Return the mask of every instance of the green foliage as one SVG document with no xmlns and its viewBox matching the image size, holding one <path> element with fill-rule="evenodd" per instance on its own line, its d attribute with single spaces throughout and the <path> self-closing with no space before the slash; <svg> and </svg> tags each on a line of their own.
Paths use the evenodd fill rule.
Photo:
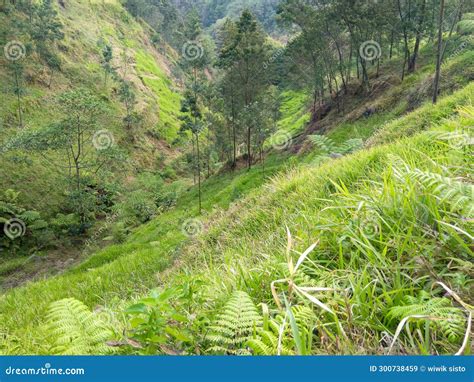
<svg viewBox="0 0 474 382">
<path fill-rule="evenodd" d="M 151 109 L 158 115 L 158 121 L 156 127 L 156 131 L 162 139 L 166 140 L 170 145 L 177 137 L 180 123 L 178 117 L 179 117 L 180 103 L 181 96 L 175 89 L 173 83 L 163 70 L 157 63 L 153 55 L 145 51 L 137 51 L 135 55 L 136 65 L 136 69 L 145 84 L 151 91 L 152 102 L 151 105 L 155 106 Z"/>
<path fill-rule="evenodd" d="M 113 54 L 112 47 L 107 44 L 103 47 L 102 52 L 102 57 L 101 64 L 104 71 L 104 86 L 108 85 L 107 84 L 107 80 L 109 75 L 114 73 L 114 69 L 111 64 L 111 62 L 113 58 Z"/>
<path fill-rule="evenodd" d="M 80 227 L 80 223 L 79 219 L 77 215 L 73 213 L 67 214 L 58 213 L 51 221 L 52 226 L 58 233 L 63 234 L 72 234 L 77 231 L 78 227 Z"/>
<path fill-rule="evenodd" d="M 7 249 L 10 254 L 17 252 L 40 247 L 46 243 L 51 237 L 48 233 L 48 223 L 43 219 L 38 211 L 25 209 L 21 204 L 20 193 L 11 189 L 9 189 L 0 194 L 0 223 L 2 228 L 0 232 L 0 249 L 4 250 Z M 7 236 L 7 231 L 11 235 Z"/>
<path fill-rule="evenodd" d="M 461 309 L 454 307 L 449 299 L 445 298 L 432 297 L 425 291 L 421 291 L 417 296 L 405 296 L 401 305 L 392 307 L 388 312 L 386 318 L 389 322 L 398 321 L 406 317 L 417 315 L 429 316 L 435 319 L 428 322 L 430 326 L 441 331 L 450 341 L 455 342 L 463 337 L 465 330 L 465 318 Z M 419 325 L 426 325 L 424 323 Z"/>
<path fill-rule="evenodd" d="M 173 343 L 181 348 L 183 343 L 190 343 L 192 339 L 190 332 L 184 327 L 189 319 L 176 311 L 171 300 L 178 298 L 178 289 L 167 289 L 163 291 L 154 290 L 148 297 L 142 299 L 135 304 L 127 308 L 125 312 L 129 318 L 129 322 L 131 329 L 131 337 L 141 343 L 144 347 L 144 352 L 150 354 L 162 351 L 160 346 Z"/>
<path fill-rule="evenodd" d="M 236 291 L 231 296 L 215 320 L 210 327 L 209 332 L 206 338 L 213 344 L 207 351 L 211 353 L 224 354 L 248 354 L 248 350 L 246 350 L 244 346 L 251 337 L 256 328 L 261 325 L 262 319 L 257 310 L 253 302 L 247 293 L 240 291 Z"/>
<path fill-rule="evenodd" d="M 128 193 L 126 199 L 123 201 L 114 205 L 113 210 L 115 214 L 117 214 L 124 223 L 128 225 L 135 225 L 147 222 L 151 219 L 158 213 L 158 209 L 153 199 L 153 194 L 145 190 L 136 190 Z"/>
<path fill-rule="evenodd" d="M 452 211 L 461 213 L 468 218 L 474 215 L 474 207 L 473 203 L 474 197 L 474 186 L 470 184 L 468 179 L 457 178 L 453 178 L 444 174 L 436 173 L 422 170 L 418 168 L 412 168 L 402 161 L 395 159 L 394 172 L 395 176 L 401 181 L 405 181 L 407 178 L 414 182 L 424 191 L 436 197 L 438 203 L 449 206 Z M 467 146 L 471 138 L 467 135 L 463 143 Z M 452 132 L 451 136 L 459 136 L 464 137 L 460 133 Z M 440 133 L 441 139 L 446 140 L 446 133 Z M 431 137 L 436 137 L 436 134 L 430 134 Z"/>
<path fill-rule="evenodd" d="M 458 22 L 457 26 L 458 32 L 462 35 L 470 35 L 474 34 L 474 13 L 467 13 L 463 14 L 462 20 Z"/>
<path fill-rule="evenodd" d="M 136 180 L 129 185 L 126 190 L 121 192 L 111 210 L 119 224 L 114 226 L 114 234 L 119 242 L 124 240 L 124 236 L 127 231 L 136 226 L 151 220 L 155 216 L 173 207 L 184 188 L 183 182 L 179 181 L 171 183 L 165 183 L 160 175 L 144 172 L 137 177 Z"/>
<path fill-rule="evenodd" d="M 337 143 L 329 137 L 324 135 L 309 135 L 308 138 L 311 143 L 317 148 L 317 152 L 313 163 L 319 163 L 324 160 L 330 158 L 338 158 L 356 151 L 361 149 L 363 145 L 362 139 L 356 138 L 348 140 L 342 143 Z"/>
<path fill-rule="evenodd" d="M 291 314 L 296 325 L 292 329 L 288 313 L 283 314 L 279 314 L 273 319 L 268 319 L 264 320 L 263 327 L 257 329 L 252 339 L 245 344 L 252 350 L 252 354 L 265 356 L 278 355 L 292 355 L 300 353 L 296 343 L 294 330 L 297 329 L 299 340 L 304 342 L 302 355 L 306 355 L 311 354 L 312 339 L 316 318 L 312 310 L 307 307 L 298 305 L 291 307 Z"/>
<path fill-rule="evenodd" d="M 109 354 L 113 352 L 112 348 L 106 345 L 106 341 L 111 338 L 113 333 L 104 323 L 81 302 L 73 298 L 69 298 L 53 302 L 50 306 L 46 318 L 46 327 L 49 339 L 53 344 L 51 351 L 52 354 L 63 355 L 68 355 Z"/>
</svg>

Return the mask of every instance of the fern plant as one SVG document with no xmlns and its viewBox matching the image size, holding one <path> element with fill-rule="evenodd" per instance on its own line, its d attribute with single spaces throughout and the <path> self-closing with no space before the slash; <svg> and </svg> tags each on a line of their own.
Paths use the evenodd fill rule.
<svg viewBox="0 0 474 382">
<path fill-rule="evenodd" d="M 388 321 L 399 320 L 412 316 L 424 316 L 434 318 L 427 324 L 434 329 L 440 330 L 448 339 L 449 341 L 454 342 L 460 339 L 464 333 L 464 326 L 465 318 L 462 312 L 459 308 L 453 307 L 451 301 L 446 298 L 431 297 L 426 291 L 422 291 L 416 296 L 405 296 L 401 305 L 392 307 L 387 314 Z"/>
<path fill-rule="evenodd" d="M 323 160 L 333 157 L 334 158 L 349 154 L 360 149 L 363 145 L 363 141 L 360 139 L 351 139 L 346 141 L 341 144 L 337 144 L 334 140 L 324 135 L 309 135 L 308 140 L 318 149 L 319 155 L 315 158 L 315 162 L 319 163 Z"/>
<path fill-rule="evenodd" d="M 402 170 L 395 170 L 395 173 L 400 177 L 406 176 L 410 179 L 416 182 L 424 189 L 431 192 L 441 203 L 448 203 L 453 211 L 457 210 L 463 212 L 468 216 L 472 216 L 474 212 L 474 186 L 460 180 L 444 176 L 440 174 L 421 170 L 416 168 L 412 169 L 406 167 Z"/>
<path fill-rule="evenodd" d="M 52 353 L 58 355 L 63 355 L 108 354 L 113 352 L 112 348 L 106 345 L 106 341 L 113 335 L 112 331 L 93 313 L 82 302 L 72 298 L 68 298 L 53 302 L 50 306 L 46 318 L 46 328 L 47 332 L 52 338 L 53 346 Z"/>
<path fill-rule="evenodd" d="M 312 342 L 315 320 L 315 316 L 313 312 L 310 308 L 303 306 L 298 305 L 291 307 L 292 319 L 288 318 L 288 314 L 278 314 L 274 319 L 264 320 L 263 327 L 257 329 L 253 337 L 247 342 L 247 346 L 252 350 L 252 354 L 268 356 L 273 355 L 293 355 L 297 353 L 296 349 L 295 329 L 298 333 L 299 340 L 302 342 L 305 354 L 310 354 Z M 291 320 L 296 324 L 292 329 Z"/>
<path fill-rule="evenodd" d="M 212 353 L 242 355 L 250 354 L 245 345 L 250 338 L 252 338 L 252 334 L 262 323 L 262 318 L 249 295 L 242 291 L 235 291 L 232 295 L 215 321 L 210 328 L 207 338 L 213 345 L 207 350 Z"/>
<path fill-rule="evenodd" d="M 310 142 L 322 152 L 324 153 L 328 153 L 333 152 L 337 148 L 337 144 L 330 138 L 324 135 L 321 135 L 317 134 L 315 135 L 309 135 L 308 138 Z"/>
</svg>

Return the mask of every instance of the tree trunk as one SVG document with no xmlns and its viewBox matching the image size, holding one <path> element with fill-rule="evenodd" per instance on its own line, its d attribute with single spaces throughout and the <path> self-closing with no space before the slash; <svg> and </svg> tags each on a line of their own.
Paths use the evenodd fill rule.
<svg viewBox="0 0 474 382">
<path fill-rule="evenodd" d="M 420 12 L 421 12 L 419 19 L 416 35 L 414 50 L 409 62 L 407 71 L 410 73 L 414 72 L 416 68 L 416 62 L 418 55 L 421 40 L 422 34 L 422 30 L 424 22 L 426 5 L 426 0 L 423 0 Z"/>
<path fill-rule="evenodd" d="M 194 162 L 192 166 L 193 178 L 193 185 L 196 185 L 196 165 Z M 193 135 L 192 142 L 193 157 L 195 160 L 196 156 L 196 151 L 195 146 L 194 137 Z"/>
<path fill-rule="evenodd" d="M 237 140 L 237 136 L 235 120 L 235 111 L 234 100 L 234 96 L 232 95 L 232 120 L 233 140 L 233 159 L 232 168 L 235 169 L 236 167 L 237 147 L 237 143 L 236 145 Z"/>
<path fill-rule="evenodd" d="M 390 44 L 389 55 L 389 59 L 392 59 L 393 50 L 394 38 L 394 33 L 393 28 L 391 32 Z"/>
<path fill-rule="evenodd" d="M 405 75 L 405 70 L 407 62 L 409 59 L 411 54 L 410 53 L 409 49 L 408 34 L 404 19 L 402 10 L 400 0 L 397 1 L 397 2 L 400 19 L 402 23 L 403 28 L 402 26 L 404 45 L 404 58 L 401 79 L 403 82 Z"/>
<path fill-rule="evenodd" d="M 438 94 L 439 90 L 439 85 L 441 65 L 442 51 L 442 40 L 443 26 L 444 14 L 445 0 L 441 0 L 440 4 L 439 17 L 438 33 L 437 52 L 436 69 L 434 81 L 433 104 L 437 103 Z"/>
<path fill-rule="evenodd" d="M 252 169 L 251 168 L 252 163 L 251 156 L 251 130 L 250 125 L 247 129 L 247 146 L 248 164 L 248 170 Z"/>
<path fill-rule="evenodd" d="M 196 134 L 197 158 L 197 166 L 198 186 L 198 196 L 199 210 L 199 214 L 201 214 L 202 209 L 201 190 L 201 175 L 200 156 L 199 136 L 200 135 Z"/>
<path fill-rule="evenodd" d="M 207 131 L 207 169 L 207 178 L 211 177 L 210 176 L 210 165 L 211 155 L 210 136 L 210 128 L 208 124 Z"/>
<path fill-rule="evenodd" d="M 18 69 L 17 67 L 14 72 L 15 74 L 15 84 L 17 96 L 17 105 L 19 121 L 19 127 L 22 128 L 23 126 L 23 119 L 21 103 L 21 92 L 19 76 Z"/>
</svg>

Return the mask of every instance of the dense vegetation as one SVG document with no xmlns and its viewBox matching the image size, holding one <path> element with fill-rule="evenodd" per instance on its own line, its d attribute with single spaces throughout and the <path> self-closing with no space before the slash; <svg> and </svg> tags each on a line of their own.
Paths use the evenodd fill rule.
<svg viewBox="0 0 474 382">
<path fill-rule="evenodd" d="M 0 42 L 4 49 L 0 74 L 5 101 L 1 107 L 0 271 L 0 351 L 9 354 L 230 354 L 234 355 L 351 354 L 469 354 L 471 350 L 474 197 L 472 148 L 474 55 L 472 3 L 465 1 L 359 1 L 155 1 L 151 0 L 54 2 L 6 1 L 0 7 Z"/>
</svg>

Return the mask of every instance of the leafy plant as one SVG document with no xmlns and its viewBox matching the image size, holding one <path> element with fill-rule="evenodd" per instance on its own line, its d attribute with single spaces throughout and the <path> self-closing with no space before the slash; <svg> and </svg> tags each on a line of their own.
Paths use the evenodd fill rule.
<svg viewBox="0 0 474 382">
<path fill-rule="evenodd" d="M 474 186 L 471 184 L 460 179 L 455 179 L 451 177 L 436 173 L 422 170 L 417 168 L 412 168 L 402 161 L 398 160 L 399 165 L 394 166 L 394 172 L 398 179 L 402 180 L 406 177 L 414 181 L 427 192 L 429 192 L 437 198 L 439 202 L 450 206 L 453 211 L 465 212 L 467 216 L 471 216 L 474 212 L 474 206 L 472 202 L 474 195 Z"/>
<path fill-rule="evenodd" d="M 273 319 L 264 316 L 263 327 L 257 329 L 253 337 L 246 344 L 252 351 L 253 355 L 264 355 L 268 356 L 273 355 L 311 354 L 311 350 L 313 333 L 316 318 L 313 312 L 310 308 L 299 305 L 291 307 L 291 313 L 287 311 L 284 315 L 279 314 Z"/>
<path fill-rule="evenodd" d="M 318 150 L 318 154 L 316 158 L 315 157 L 315 162 L 320 162 L 325 159 L 330 158 L 336 158 L 345 155 L 349 154 L 362 148 L 363 144 L 362 140 L 357 138 L 355 139 L 350 139 L 340 144 L 337 143 L 329 137 L 324 135 L 309 135 L 308 139 Z"/>
<path fill-rule="evenodd" d="M 143 345 L 146 353 L 152 354 L 158 352 L 164 352 L 164 344 L 174 343 L 180 346 L 184 343 L 189 343 L 193 341 L 190 333 L 185 324 L 188 322 L 188 318 L 177 311 L 171 302 L 171 299 L 179 297 L 177 289 L 167 289 L 163 291 L 154 290 L 148 297 L 142 299 L 137 303 L 129 307 L 125 312 L 130 317 L 129 322 L 131 329 L 131 337 Z"/>
<path fill-rule="evenodd" d="M 249 295 L 242 291 L 235 291 L 230 298 L 210 328 L 207 338 L 213 345 L 207 350 L 211 353 L 241 355 L 250 353 L 244 346 L 251 337 L 255 329 L 261 325 L 262 319 Z"/>
<path fill-rule="evenodd" d="M 20 193 L 8 188 L 0 197 L 0 224 L 2 228 L 0 231 L 0 247 L 8 248 L 11 253 L 26 247 L 39 247 L 42 243 L 41 236 L 47 237 L 46 232 L 48 228 L 48 223 L 43 219 L 38 211 L 32 210 L 28 210 L 21 206 L 20 197 Z M 9 236 L 5 233 L 10 230 L 7 228 L 3 229 L 3 226 L 12 222 L 15 221 L 16 227 L 15 226 Z"/>
<path fill-rule="evenodd" d="M 51 353 L 61 355 L 108 354 L 114 351 L 112 348 L 106 345 L 106 342 L 113 334 L 112 330 L 93 313 L 82 302 L 72 298 L 68 298 L 51 303 L 46 318 L 46 329 L 53 342 Z"/>
<path fill-rule="evenodd" d="M 464 333 L 464 322 L 466 321 L 461 309 L 454 307 L 449 299 L 445 298 L 432 297 L 425 291 L 420 291 L 417 296 L 412 296 L 408 295 L 402 300 L 403 305 L 394 306 L 389 311 L 386 317 L 389 322 L 396 320 L 401 320 L 394 341 L 398 336 L 405 325 L 406 331 L 410 345 L 415 348 L 416 335 L 419 334 L 419 342 L 427 353 L 430 347 L 431 339 L 430 329 L 440 330 L 449 341 L 454 342 L 458 341 Z M 416 319 L 424 325 L 424 337 L 418 329 L 421 324 L 417 324 L 415 329 L 411 330 L 408 326 L 409 319 Z"/>
</svg>

